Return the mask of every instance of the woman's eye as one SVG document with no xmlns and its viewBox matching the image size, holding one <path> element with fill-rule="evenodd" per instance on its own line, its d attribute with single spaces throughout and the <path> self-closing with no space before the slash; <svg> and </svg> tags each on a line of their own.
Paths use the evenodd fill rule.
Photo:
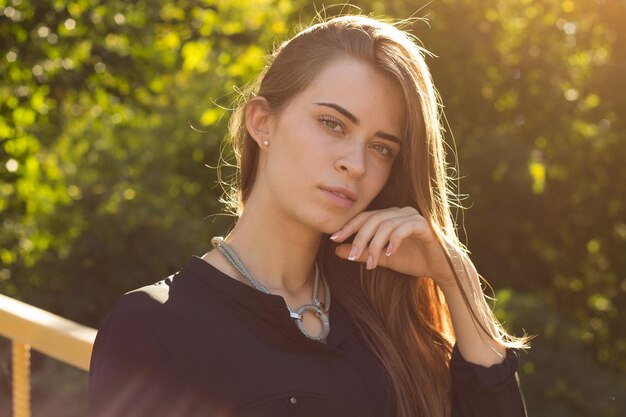
<svg viewBox="0 0 626 417">
<path fill-rule="evenodd" d="M 330 130 L 337 133 L 342 133 L 345 128 L 344 123 L 339 120 L 332 117 L 325 116 L 321 116 L 323 117 L 320 117 L 321 122 Z"/>
<path fill-rule="evenodd" d="M 382 154 L 386 156 L 391 157 L 393 156 L 393 153 L 391 147 L 385 144 L 381 143 L 377 143 L 372 145 L 373 148 Z"/>
</svg>

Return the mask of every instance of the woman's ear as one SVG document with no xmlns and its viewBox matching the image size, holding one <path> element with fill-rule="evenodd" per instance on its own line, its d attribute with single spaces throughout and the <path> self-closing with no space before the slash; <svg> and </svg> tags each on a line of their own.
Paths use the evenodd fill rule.
<svg viewBox="0 0 626 417">
<path fill-rule="evenodd" d="M 251 137 L 258 145 L 260 149 L 268 148 L 271 134 L 271 115 L 269 103 L 265 97 L 257 96 L 250 100 L 246 107 L 246 116 L 245 121 L 247 130 Z"/>
</svg>

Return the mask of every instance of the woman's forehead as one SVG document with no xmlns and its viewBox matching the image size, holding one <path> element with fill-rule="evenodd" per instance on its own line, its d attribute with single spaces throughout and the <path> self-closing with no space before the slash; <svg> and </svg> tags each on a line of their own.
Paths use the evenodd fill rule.
<svg viewBox="0 0 626 417">
<path fill-rule="evenodd" d="M 301 92 L 296 100 L 301 105 L 312 108 L 319 107 L 319 103 L 323 103 L 335 105 L 344 109 L 360 121 L 366 124 L 368 123 L 383 124 L 384 130 L 392 130 L 399 135 L 403 126 L 404 104 L 402 91 L 396 82 L 383 74 L 372 66 L 353 59 L 340 59 L 332 62 L 320 71 L 305 90 Z"/>
</svg>

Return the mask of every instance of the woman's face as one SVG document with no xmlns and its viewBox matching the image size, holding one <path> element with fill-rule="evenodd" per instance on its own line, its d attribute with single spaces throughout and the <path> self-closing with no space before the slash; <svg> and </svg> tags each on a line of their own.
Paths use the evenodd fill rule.
<svg viewBox="0 0 626 417">
<path fill-rule="evenodd" d="M 365 209 L 386 183 L 394 161 L 400 151 L 404 120 L 403 96 L 398 86 L 369 65 L 347 58 L 332 62 L 321 71 L 307 88 L 296 96 L 279 114 L 270 118 L 268 139 L 270 144 L 261 155 L 260 170 L 255 188 L 260 187 L 261 195 L 275 215 L 284 216 L 283 220 L 296 222 L 323 233 L 333 233 L 343 226 L 347 221 Z"/>
</svg>

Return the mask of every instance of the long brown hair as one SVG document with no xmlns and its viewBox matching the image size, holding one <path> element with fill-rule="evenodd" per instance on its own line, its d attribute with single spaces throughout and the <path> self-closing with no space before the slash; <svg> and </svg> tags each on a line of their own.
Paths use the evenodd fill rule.
<svg viewBox="0 0 626 417">
<path fill-rule="evenodd" d="M 231 118 L 230 131 L 239 171 L 233 183 L 229 186 L 227 203 L 236 215 L 240 215 L 255 182 L 259 153 L 258 147 L 245 128 L 245 108 L 251 96 L 258 95 L 267 98 L 272 112 L 278 113 L 300 92 L 304 90 L 323 67 L 339 57 L 348 57 L 367 63 L 397 82 L 403 92 L 406 115 L 403 150 L 395 162 L 387 184 L 367 209 L 412 206 L 437 230 L 441 232 L 440 240 L 459 286 L 463 288 L 449 249 L 454 248 L 462 260 L 468 253 L 458 239 L 450 209 L 453 194 L 446 162 L 440 117 L 439 100 L 424 59 L 428 52 L 416 44 L 410 35 L 391 24 L 363 16 L 340 16 L 318 23 L 302 31 L 276 49 L 256 82 L 249 89 Z M 318 260 L 330 282 L 332 293 L 350 312 L 363 343 L 379 358 L 391 380 L 394 396 L 395 415 L 399 417 L 420 416 L 444 417 L 450 414 L 449 397 L 450 381 L 448 365 L 455 339 L 447 306 L 441 292 L 431 279 L 409 277 L 384 268 L 368 271 L 360 264 L 343 260 L 334 255 L 334 244 L 323 238 Z M 508 336 L 494 317 L 480 289 L 475 286 L 469 296 L 463 291 L 465 301 L 473 313 L 474 321 L 486 334 L 508 346 L 523 347 L 526 341 Z"/>
</svg>

